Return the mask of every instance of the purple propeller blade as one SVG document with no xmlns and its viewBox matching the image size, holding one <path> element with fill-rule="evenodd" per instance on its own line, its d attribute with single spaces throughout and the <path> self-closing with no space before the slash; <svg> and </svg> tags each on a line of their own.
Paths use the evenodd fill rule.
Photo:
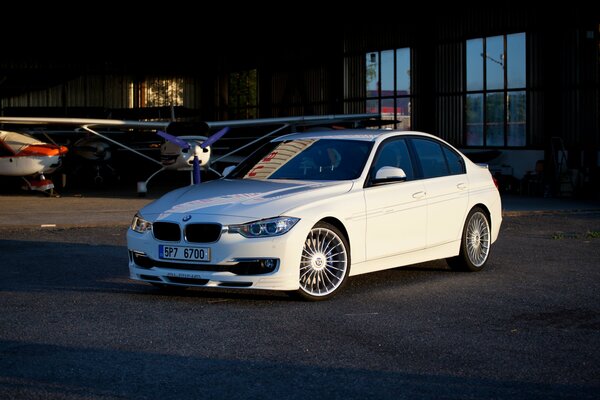
<svg viewBox="0 0 600 400">
<path fill-rule="evenodd" d="M 198 156 L 194 155 L 193 164 L 193 173 L 192 178 L 193 176 L 193 184 L 200 184 L 201 182 L 200 165 Z"/>
<path fill-rule="evenodd" d="M 226 127 L 224 128 L 218 132 L 207 138 L 200 146 L 203 149 L 210 146 L 228 132 L 230 128 Z"/>
<path fill-rule="evenodd" d="M 178 146 L 183 149 L 189 149 L 190 147 L 189 143 L 184 140 L 172 135 L 162 131 L 157 131 L 156 133 L 160 136 L 164 138 L 166 140 L 177 145 Z"/>
</svg>

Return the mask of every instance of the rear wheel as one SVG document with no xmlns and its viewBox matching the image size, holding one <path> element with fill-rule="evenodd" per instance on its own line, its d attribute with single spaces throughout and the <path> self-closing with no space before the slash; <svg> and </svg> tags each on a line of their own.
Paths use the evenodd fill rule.
<svg viewBox="0 0 600 400">
<path fill-rule="evenodd" d="M 350 269 L 350 258 L 349 247 L 346 237 L 334 226 L 324 222 L 319 222 L 310 230 L 303 247 L 300 268 L 299 289 L 297 293 L 305 299 L 313 301 L 325 300 L 331 297 L 341 289 L 345 282 Z"/>
<path fill-rule="evenodd" d="M 459 255 L 448 259 L 447 260 L 448 265 L 455 270 L 468 271 L 474 272 L 479 271 L 484 267 L 489 255 L 491 243 L 490 225 L 489 219 L 484 211 L 479 207 L 474 207 L 468 214 L 462 235 Z"/>
</svg>

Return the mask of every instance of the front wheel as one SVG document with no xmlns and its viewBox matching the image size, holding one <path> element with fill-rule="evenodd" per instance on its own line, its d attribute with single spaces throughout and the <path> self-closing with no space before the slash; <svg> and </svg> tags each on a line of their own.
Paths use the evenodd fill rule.
<svg viewBox="0 0 600 400">
<path fill-rule="evenodd" d="M 485 212 L 480 207 L 474 207 L 468 214 L 462 235 L 459 255 L 446 260 L 451 269 L 474 272 L 479 271 L 484 267 L 489 255 L 491 243 L 490 225 L 489 220 Z"/>
<path fill-rule="evenodd" d="M 334 226 L 324 222 L 319 222 L 310 231 L 304 243 L 300 265 L 299 286 L 298 294 L 305 299 L 313 301 L 325 300 L 333 296 L 344 285 L 350 269 L 350 258 L 349 247 L 346 237 Z"/>
</svg>

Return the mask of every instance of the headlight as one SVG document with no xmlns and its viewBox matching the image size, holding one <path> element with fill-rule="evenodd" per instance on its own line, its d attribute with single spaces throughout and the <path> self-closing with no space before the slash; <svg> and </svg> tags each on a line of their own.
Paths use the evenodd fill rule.
<svg viewBox="0 0 600 400">
<path fill-rule="evenodd" d="M 247 238 L 266 237 L 277 236 L 287 233 L 299 220 L 299 218 L 287 217 L 278 217 L 237 225 L 230 225 L 227 230 L 232 233 L 238 233 Z"/>
<path fill-rule="evenodd" d="M 152 229 L 152 223 L 142 218 L 139 213 L 134 216 L 134 217 L 130 226 L 132 230 L 139 233 L 143 233 L 148 231 Z"/>
</svg>

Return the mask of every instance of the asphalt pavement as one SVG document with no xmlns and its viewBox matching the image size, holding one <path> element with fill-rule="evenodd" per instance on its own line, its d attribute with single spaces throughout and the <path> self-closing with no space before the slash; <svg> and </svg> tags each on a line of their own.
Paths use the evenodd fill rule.
<svg viewBox="0 0 600 400">
<path fill-rule="evenodd" d="M 48 197 L 35 193 L 0 195 L 0 227 L 63 227 L 124 226 L 129 224 L 136 211 L 163 194 L 166 190 L 150 192 L 147 197 L 139 197 L 135 191 L 92 192 L 62 195 L 61 197 Z M 600 211 L 600 200 L 582 200 L 570 198 L 552 198 L 506 195 L 502 195 L 504 216 L 530 215 L 538 213 L 561 212 L 567 213 L 596 211 Z"/>
<path fill-rule="evenodd" d="M 55 228 L 17 227 L 0 229 L 0 399 L 195 399 L 208 398 L 253 399 L 274 398 L 307 399 L 597 399 L 600 388 L 600 212 L 575 213 L 546 213 L 506 217 L 485 269 L 477 273 L 452 272 L 442 260 L 352 277 L 337 297 L 322 303 L 307 303 L 277 292 L 201 289 L 167 292 L 128 279 L 124 226 Z"/>
<path fill-rule="evenodd" d="M 559 199 L 504 197 L 504 222 L 485 269 L 478 273 L 451 272 L 443 260 L 353 277 L 336 297 L 323 303 L 306 303 L 279 292 L 202 289 L 165 291 L 128 279 L 125 230 L 135 212 L 160 194 L 140 199 L 135 193 L 92 193 L 51 198 L 28 194 L 0 196 L 0 399 L 194 399 L 198 398 L 455 399 L 597 399 L 600 388 L 600 209 L 599 203 Z"/>
</svg>

